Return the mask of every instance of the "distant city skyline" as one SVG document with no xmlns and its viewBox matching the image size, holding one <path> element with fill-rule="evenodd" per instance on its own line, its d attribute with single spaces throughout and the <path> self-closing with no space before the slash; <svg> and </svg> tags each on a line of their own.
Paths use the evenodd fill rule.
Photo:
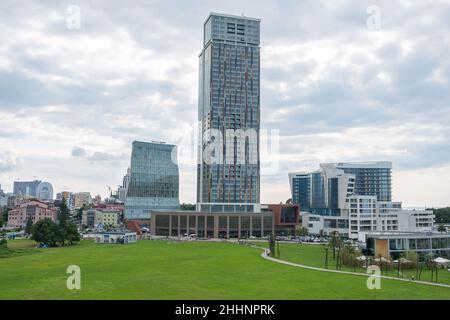
<svg viewBox="0 0 450 320">
<path fill-rule="evenodd" d="M 198 57 L 203 41 L 201 25 L 211 11 L 262 19 L 261 58 L 261 129 L 279 129 L 280 136 L 279 173 L 272 175 L 261 174 L 261 203 L 276 203 L 290 199 L 288 172 L 315 170 L 320 163 L 364 161 L 392 161 L 392 199 L 402 201 L 404 207 L 450 206 L 450 98 L 449 84 L 450 66 L 448 35 L 450 31 L 450 4 L 444 1 L 414 3 L 409 1 L 377 1 L 381 14 L 379 27 L 372 30 L 368 24 L 370 1 L 346 2 L 337 5 L 329 1 L 259 1 L 231 0 L 226 2 L 138 1 L 131 7 L 122 2 L 81 0 L 74 4 L 80 7 L 80 25 L 69 25 L 68 3 L 3 1 L 0 5 L 0 181 L 4 192 L 12 192 L 14 181 L 42 180 L 51 183 L 55 193 L 65 190 L 76 192 L 87 191 L 105 196 L 119 185 L 129 165 L 132 141 L 166 141 L 183 149 L 181 138 L 189 126 L 196 125 L 198 109 Z M 196 203 L 196 165 L 180 163 L 180 201 Z"/>
</svg>

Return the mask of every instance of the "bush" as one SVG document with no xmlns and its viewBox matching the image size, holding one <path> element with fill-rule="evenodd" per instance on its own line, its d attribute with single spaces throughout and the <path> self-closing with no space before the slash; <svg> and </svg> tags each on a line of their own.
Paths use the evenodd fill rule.
<svg viewBox="0 0 450 320">
<path fill-rule="evenodd" d="M 416 267 L 418 259 L 418 256 L 416 252 L 412 251 L 408 251 L 403 254 L 402 254 L 400 259 L 404 258 L 405 259 L 409 261 L 407 262 L 402 262 L 401 264 L 401 268 L 404 269 L 412 269 Z"/>
<path fill-rule="evenodd" d="M 7 247 L 7 240 L 5 239 L 0 239 L 0 247 L 5 248 Z"/>
<path fill-rule="evenodd" d="M 346 245 L 341 248 L 340 255 L 340 256 L 342 263 L 346 266 L 351 266 L 355 267 L 356 266 L 361 265 L 361 261 L 357 259 L 361 254 L 359 250 L 355 248 L 350 245 Z"/>
</svg>

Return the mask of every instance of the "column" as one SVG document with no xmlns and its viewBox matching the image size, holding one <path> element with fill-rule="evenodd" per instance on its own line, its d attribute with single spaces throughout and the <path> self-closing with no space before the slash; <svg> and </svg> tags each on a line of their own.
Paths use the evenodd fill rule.
<svg viewBox="0 0 450 320">
<path fill-rule="evenodd" d="M 215 215 L 214 218 L 214 238 L 219 238 L 219 215 Z"/>
<path fill-rule="evenodd" d="M 173 235 L 172 234 L 172 216 L 171 214 L 167 215 L 169 216 L 169 236 Z"/>
<path fill-rule="evenodd" d="M 238 239 L 242 238 L 241 237 L 241 216 L 239 213 L 238 220 Z"/>
<path fill-rule="evenodd" d="M 189 226 L 189 216 L 190 218 L 189 213 L 186 217 L 186 232 L 189 236 L 190 233 Z"/>
<path fill-rule="evenodd" d="M 195 233 L 198 237 L 198 215 L 195 215 Z"/>
<path fill-rule="evenodd" d="M 261 215 L 261 239 L 264 235 L 264 217 L 265 216 Z"/>
</svg>

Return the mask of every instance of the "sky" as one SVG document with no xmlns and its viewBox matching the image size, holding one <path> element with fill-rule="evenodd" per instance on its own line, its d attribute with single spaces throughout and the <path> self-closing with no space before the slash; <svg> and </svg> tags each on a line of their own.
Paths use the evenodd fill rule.
<svg viewBox="0 0 450 320">
<path fill-rule="evenodd" d="M 261 18 L 261 130 L 276 130 L 279 135 L 279 152 L 262 155 L 261 163 L 276 161 L 276 170 L 263 170 L 261 180 L 261 203 L 277 203 L 290 198 L 288 172 L 315 169 L 322 162 L 363 161 L 393 161 L 393 198 L 411 207 L 450 205 L 450 1 L 396 1 L 238 0 L 216 1 L 201 0 L 127 1 L 19 1 L 1 0 L 0 5 L 0 183 L 5 191 L 11 191 L 14 180 L 40 179 L 51 182 L 55 190 L 86 191 L 104 196 L 119 185 L 129 165 L 132 141 L 165 141 L 179 145 L 180 175 L 180 201 L 194 203 L 196 190 L 195 151 L 190 137 L 197 120 L 198 80 L 198 55 L 201 51 L 203 24 L 210 11 Z"/>
</svg>

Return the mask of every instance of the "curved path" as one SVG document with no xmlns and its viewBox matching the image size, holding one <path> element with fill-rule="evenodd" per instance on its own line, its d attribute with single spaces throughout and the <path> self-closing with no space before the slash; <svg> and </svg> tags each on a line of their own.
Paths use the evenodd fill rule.
<svg viewBox="0 0 450 320">
<path fill-rule="evenodd" d="M 359 276 L 366 277 L 372 276 L 374 275 L 354 272 L 327 269 L 309 266 L 299 264 L 278 259 L 269 256 L 270 249 L 260 247 L 252 245 L 251 247 L 256 248 L 263 250 L 263 252 L 261 255 L 264 259 L 278 263 L 310 270 L 326 272 L 343 274 Z M 433 286 L 450 288 L 450 285 L 444 284 L 435 283 L 423 281 L 419 281 L 401 278 L 386 276 L 381 275 L 380 278 L 400 281 L 428 285 Z"/>
</svg>

